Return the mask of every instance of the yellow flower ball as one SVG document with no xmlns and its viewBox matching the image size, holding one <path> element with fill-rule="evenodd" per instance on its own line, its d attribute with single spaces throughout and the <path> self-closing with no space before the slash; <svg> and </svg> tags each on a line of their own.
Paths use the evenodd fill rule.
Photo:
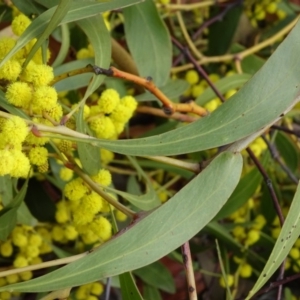
<svg viewBox="0 0 300 300">
<path fill-rule="evenodd" d="M 221 287 L 226 288 L 226 286 L 228 286 L 231 287 L 234 283 L 234 276 L 230 274 L 228 274 L 226 275 L 226 279 L 225 281 L 224 277 L 221 277 L 219 282 Z M 227 281 L 227 285 L 226 284 Z"/>
<path fill-rule="evenodd" d="M 195 98 L 202 94 L 204 90 L 204 89 L 203 85 L 199 84 L 195 85 L 192 88 L 192 92 L 191 92 L 193 97 Z"/>
<path fill-rule="evenodd" d="M 12 151 L 13 156 L 14 160 L 14 166 L 10 173 L 12 177 L 13 177 L 20 178 L 18 177 L 26 178 L 28 177 L 30 169 L 30 163 L 28 157 L 23 153 L 19 151 Z"/>
<path fill-rule="evenodd" d="M 12 244 L 10 240 L 3 242 L 0 246 L 0 252 L 1 256 L 6 257 L 10 257 L 13 253 L 13 248 Z"/>
<path fill-rule="evenodd" d="M 99 296 L 103 293 L 104 289 L 103 285 L 99 282 L 94 282 L 94 284 L 93 282 L 90 290 L 92 294 Z"/>
<path fill-rule="evenodd" d="M 34 147 L 32 148 L 31 148 L 28 154 L 29 159 L 31 163 L 37 166 L 40 166 L 46 163 L 47 163 L 48 157 L 48 152 L 47 148 L 43 147 Z"/>
<path fill-rule="evenodd" d="M 91 177 L 95 182 L 100 184 L 104 186 L 108 186 L 110 185 L 112 181 L 112 177 L 110 172 L 109 171 L 105 169 L 101 169 L 97 174 Z"/>
<path fill-rule="evenodd" d="M 28 127 L 25 121 L 19 117 L 17 116 L 13 116 L 4 123 L 2 127 L 2 140 L 9 142 L 9 144 L 13 145 L 20 144 L 25 141 L 27 135 L 28 135 L 29 131 Z"/>
<path fill-rule="evenodd" d="M 53 226 L 51 234 L 54 241 L 61 242 L 64 240 L 64 231 L 62 227 L 56 225 L 54 226 Z"/>
<path fill-rule="evenodd" d="M 88 213 L 94 214 L 98 213 L 101 209 L 102 205 L 102 197 L 96 193 L 92 191 L 91 193 L 82 197 L 81 202 L 78 207 L 78 210 L 82 212 L 83 214 Z"/>
<path fill-rule="evenodd" d="M 123 222 L 127 220 L 127 215 L 122 212 L 118 210 L 115 211 L 115 215 L 116 219 L 120 222 Z"/>
<path fill-rule="evenodd" d="M 13 264 L 15 268 L 19 268 L 28 266 L 28 261 L 26 257 L 22 255 L 18 255 L 14 261 Z"/>
<path fill-rule="evenodd" d="M 95 220 L 90 225 L 91 230 L 103 241 L 106 241 L 111 238 L 112 234 L 112 226 L 110 222 L 105 217 L 101 216 L 100 216 Z"/>
<path fill-rule="evenodd" d="M 24 281 L 28 281 L 28 280 L 32 279 L 33 275 L 32 271 L 25 271 L 20 273 L 19 274 L 20 278 Z"/>
<path fill-rule="evenodd" d="M 5 300 L 11 300 L 12 294 L 10 292 L 6 291 L 2 292 L 0 294 L 0 299 Z"/>
<path fill-rule="evenodd" d="M 247 237 L 245 241 L 245 245 L 249 246 L 252 245 L 258 241 L 260 237 L 260 232 L 256 230 L 252 229 L 248 231 Z"/>
<path fill-rule="evenodd" d="M 111 162 L 114 158 L 114 153 L 112 151 L 102 148 L 100 149 L 100 153 L 101 163 L 105 165 L 106 165 Z"/>
<path fill-rule="evenodd" d="M 41 64 L 37 64 L 32 61 L 31 61 L 23 72 L 22 74 L 22 78 L 23 80 L 31 83 L 35 86 L 37 87 L 39 86 L 43 86 L 47 85 L 52 81 L 54 77 L 53 68 L 47 65 Z"/>
<path fill-rule="evenodd" d="M 79 178 L 74 179 L 65 185 L 64 192 L 65 196 L 71 201 L 75 201 L 79 200 L 85 195 L 89 192 L 89 188 L 85 185 L 82 179 L 78 177 Z"/>
<path fill-rule="evenodd" d="M 37 112 L 35 113 L 40 113 L 44 110 L 49 110 L 56 105 L 57 101 L 57 94 L 56 90 L 52 87 L 48 86 L 40 86 L 34 91 L 32 99 L 32 109 Z"/>
<path fill-rule="evenodd" d="M 300 252 L 298 248 L 293 247 L 290 251 L 289 253 L 290 257 L 291 257 L 295 260 L 299 259 L 300 257 Z"/>
<path fill-rule="evenodd" d="M 120 97 L 117 91 L 113 89 L 106 89 L 101 95 L 97 103 L 99 108 L 99 112 L 105 113 L 106 114 L 110 114 L 116 107 L 119 103 L 120 101 Z"/>
<path fill-rule="evenodd" d="M 20 74 L 22 70 L 22 68 L 20 64 L 17 60 L 11 59 L 6 62 L 0 68 L 0 79 L 4 79 L 9 81 L 13 81 L 17 80 L 17 79 Z"/>
<path fill-rule="evenodd" d="M 199 76 L 197 72 L 194 70 L 190 70 L 186 72 L 185 76 L 186 82 L 187 80 L 189 84 L 192 85 L 196 84 L 199 80 Z"/>
<path fill-rule="evenodd" d="M 241 266 L 240 271 L 240 276 L 244 278 L 249 278 L 252 274 L 252 268 L 253 270 L 252 266 L 246 263 L 245 263 Z"/>
<path fill-rule="evenodd" d="M 5 150 L 0 150 L 0 176 L 7 175 L 5 174 L 10 174 L 11 171 L 14 167 L 14 158 L 10 150 L 4 149 Z M 1 138 L 1 134 L 0 136 Z"/>
<path fill-rule="evenodd" d="M 31 23 L 31 21 L 28 17 L 23 14 L 21 14 L 17 16 L 13 19 L 11 26 L 13 33 L 17 35 L 17 36 L 21 36 L 26 29 Z"/>
<path fill-rule="evenodd" d="M 93 119 L 90 123 L 90 128 L 95 132 L 97 137 L 99 138 L 108 139 L 112 137 L 115 133 L 115 130 L 114 125 L 110 117 L 104 116 L 99 117 L 95 119 Z"/>
<path fill-rule="evenodd" d="M 5 95 L 8 102 L 18 107 L 27 108 L 28 108 L 32 98 L 32 89 L 27 83 L 18 81 L 9 85 L 8 87 Z"/>
<path fill-rule="evenodd" d="M 19 281 L 19 278 L 18 274 L 12 274 L 7 276 L 6 275 L 6 279 L 9 284 L 11 284 L 15 283 Z"/>
<path fill-rule="evenodd" d="M 114 111 L 110 114 L 110 118 L 111 118 L 113 122 L 127 123 L 130 118 L 132 117 L 133 113 L 133 111 L 132 110 L 121 103 L 114 109 Z"/>
<path fill-rule="evenodd" d="M 66 182 L 71 180 L 74 174 L 73 170 L 70 169 L 66 167 L 62 167 L 59 172 L 59 176 L 62 180 Z"/>
<path fill-rule="evenodd" d="M 138 104 L 134 97 L 133 97 L 129 95 L 127 96 L 122 97 L 120 101 L 121 101 L 121 105 L 122 104 L 127 108 L 131 110 L 132 112 L 136 110 Z"/>
<path fill-rule="evenodd" d="M 75 227 L 71 225 L 67 225 L 64 230 L 65 236 L 68 240 L 74 240 L 78 237 L 78 233 Z"/>
<path fill-rule="evenodd" d="M 15 46 L 16 42 L 17 41 L 10 37 L 1 37 L 0 40 L 0 58 L 3 59 L 10 50 Z"/>
</svg>

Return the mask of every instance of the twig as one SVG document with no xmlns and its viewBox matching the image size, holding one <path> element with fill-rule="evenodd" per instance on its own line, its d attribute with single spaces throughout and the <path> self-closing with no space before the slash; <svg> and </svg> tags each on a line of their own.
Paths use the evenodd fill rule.
<svg viewBox="0 0 300 300">
<path fill-rule="evenodd" d="M 214 16 L 208 20 L 204 21 L 197 31 L 193 34 L 192 39 L 194 40 L 198 38 L 205 29 L 218 21 L 222 21 L 223 19 L 229 11 L 237 5 L 240 4 L 241 0 L 239 0 L 233 3 L 230 3 L 227 5 L 225 7 L 220 13 Z"/>
<path fill-rule="evenodd" d="M 139 85 L 145 88 L 159 99 L 162 103 L 165 114 L 170 115 L 176 112 L 187 112 L 194 113 L 200 116 L 207 116 L 207 111 L 193 102 L 185 103 L 174 103 L 164 94 L 156 86 L 153 82 L 151 77 L 144 78 L 125 72 L 121 71 L 114 67 L 110 67 L 109 69 L 105 69 L 97 66 L 93 66 L 94 72 L 97 76 L 101 74 L 111 77 L 119 78 L 127 80 Z"/>
<path fill-rule="evenodd" d="M 187 48 L 182 45 L 173 37 L 172 36 L 172 41 L 176 46 L 189 60 L 194 67 L 198 74 L 206 80 L 208 84 L 219 98 L 222 102 L 225 102 L 225 98 L 224 97 L 212 82 L 202 67 L 199 65 L 198 64 L 194 57 L 193 57 Z"/>
<path fill-rule="evenodd" d="M 110 204 L 120 211 L 122 212 L 129 217 L 133 219 L 135 219 L 136 215 L 136 213 L 120 203 L 103 191 L 103 189 L 97 184 L 86 174 L 77 166 L 74 166 L 73 171 L 85 181 L 91 188 L 103 198 Z"/>
<path fill-rule="evenodd" d="M 270 128 L 278 130 L 294 135 L 298 137 L 300 137 L 300 131 L 298 130 L 292 130 L 284 126 L 276 125 L 274 125 Z"/>
<path fill-rule="evenodd" d="M 109 300 L 110 299 L 111 283 L 112 279 L 113 278 L 109 277 L 108 276 L 106 285 L 105 290 L 105 300 Z"/>
<path fill-rule="evenodd" d="M 197 300 L 197 293 L 195 281 L 194 272 L 193 267 L 191 254 L 190 250 L 189 241 L 188 241 L 182 245 L 181 248 L 181 249 L 186 276 L 188 288 L 189 298 L 191 300 Z"/>
<path fill-rule="evenodd" d="M 196 61 L 198 65 L 205 65 L 203 64 L 222 62 L 235 59 L 236 58 L 240 58 L 238 59 L 242 60 L 246 57 L 253 54 L 274 43 L 280 38 L 285 35 L 294 27 L 297 22 L 299 17 L 298 16 L 293 20 L 288 24 L 288 25 L 278 32 L 269 38 L 261 42 L 238 53 L 232 54 L 228 54 L 217 56 L 210 56 L 212 57 L 203 56 L 200 60 Z M 173 74 L 187 70 L 193 68 L 193 63 L 189 63 L 182 66 L 172 68 L 172 72 Z"/>
</svg>

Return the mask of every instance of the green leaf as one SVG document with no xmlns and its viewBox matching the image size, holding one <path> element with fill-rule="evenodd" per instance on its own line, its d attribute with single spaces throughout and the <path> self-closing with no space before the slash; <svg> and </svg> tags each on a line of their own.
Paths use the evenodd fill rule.
<svg viewBox="0 0 300 300">
<path fill-rule="evenodd" d="M 13 186 L 11 177 L 8 175 L 4 175 L 6 176 L 0 176 L 0 192 L 2 204 L 5 206 L 9 204 L 13 197 Z"/>
<path fill-rule="evenodd" d="M 108 68 L 110 64 L 111 56 L 111 43 L 110 34 L 107 28 L 103 19 L 102 15 L 98 15 L 93 17 L 77 21 L 77 23 L 81 29 L 85 32 L 94 50 L 95 54 L 95 65 L 100 66 L 104 68 Z M 105 78 L 104 74 L 99 76 L 95 75 L 94 74 L 92 80 L 89 84 L 84 96 L 84 100 L 88 98 L 101 84 Z"/>
<path fill-rule="evenodd" d="M 294 198 L 278 238 L 266 264 L 261 272 L 259 277 L 254 286 L 248 295 L 246 299 L 250 299 L 260 288 L 264 286 L 280 265 L 288 255 L 290 250 L 299 236 L 300 232 L 299 219 L 300 221 L 300 189 L 298 185 Z"/>
<path fill-rule="evenodd" d="M 280 155 L 284 160 L 287 166 L 294 172 L 298 169 L 299 163 L 299 155 L 298 150 L 295 144 L 289 136 L 279 131 L 278 130 L 275 142 Z"/>
<path fill-rule="evenodd" d="M 46 40 L 55 29 L 65 16 L 67 13 L 73 1 L 71 0 L 61 0 L 55 10 L 47 26 L 34 45 L 31 49 L 27 56 L 23 66 L 25 68 L 36 52 Z"/>
<path fill-rule="evenodd" d="M 61 45 L 59 51 L 55 60 L 52 64 L 52 66 L 53 68 L 62 64 L 68 54 L 68 52 L 70 48 L 70 33 L 69 29 L 68 24 L 64 24 L 60 26 L 61 32 L 61 40 L 60 38 Z"/>
<path fill-rule="evenodd" d="M 127 273 L 121 274 L 120 273 L 119 277 L 121 288 L 122 299 L 125 300 L 143 300 L 143 298 L 140 293 L 136 285 L 133 277 L 131 273 L 129 272 L 125 272 Z"/>
<path fill-rule="evenodd" d="M 191 238 L 205 226 L 216 214 L 224 204 L 237 184 L 239 179 L 242 167 L 242 158 L 240 154 L 234 154 L 230 152 L 224 152 L 216 157 L 207 168 L 197 176 L 166 203 L 143 218 L 137 220 L 128 228 L 87 256 L 44 276 L 28 281 L 0 288 L 0 292 L 7 289 L 14 291 L 33 292 L 50 291 L 83 284 L 143 267 L 159 259 L 175 249 Z"/>
<path fill-rule="evenodd" d="M 28 16 L 33 15 L 31 14 L 38 15 L 44 11 L 45 9 L 38 4 L 31 0 L 14 0 L 13 3 L 22 13 Z"/>
<path fill-rule="evenodd" d="M 72 4 L 67 15 L 63 19 L 58 25 L 64 24 L 80 20 L 94 16 L 106 11 L 138 3 L 142 0 L 127 0 L 125 4 L 123 0 L 112 0 L 108 2 L 97 3 L 93 2 L 77 1 Z M 56 8 L 56 6 L 49 9 L 39 16 L 33 20 L 33 21 L 19 38 L 15 46 L 6 56 L 0 63 L 0 67 L 8 60 L 19 50 L 34 38 L 38 37 L 46 28 Z"/>
<path fill-rule="evenodd" d="M 0 211 L 0 240 L 4 241 L 5 240 L 6 240 L 8 236 L 16 225 L 17 221 L 17 211 L 23 201 L 25 197 L 28 185 L 28 179 L 27 179 L 20 190 L 12 201 Z"/>
<path fill-rule="evenodd" d="M 78 154 L 84 170 L 86 172 L 90 175 L 96 175 L 99 171 L 101 167 L 100 151 L 99 148 L 92 145 L 85 143 L 79 142 L 77 143 L 78 147 Z M 86 123 L 83 118 L 83 107 L 81 107 L 76 117 L 76 130 L 79 132 L 87 134 L 92 135 L 91 131 Z"/>
<path fill-rule="evenodd" d="M 144 155 L 172 155 L 188 153 L 204 150 L 229 144 L 244 138 L 252 134 L 259 132 L 264 128 L 269 126 L 275 122 L 295 104 L 299 101 L 299 97 L 300 59 L 300 45 L 298 42 L 298 37 L 300 33 L 300 25 L 299 21 L 295 27 L 260 70 L 240 90 L 221 106 L 209 115 L 190 124 L 160 135 L 152 137 L 129 140 L 107 141 L 102 140 L 94 141 L 98 145 L 118 153 L 143 156 Z M 290 54 L 286 60 L 286 53 Z"/>
<path fill-rule="evenodd" d="M 143 287 L 143 295 L 145 300 L 154 300 L 152 299 L 158 300 L 162 300 L 162 298 L 158 289 L 146 284 Z"/>
<path fill-rule="evenodd" d="M 169 77 L 172 59 L 172 51 L 170 35 L 156 8 L 155 3 L 151 0 L 146 0 L 142 3 L 122 10 L 125 18 L 125 28 L 126 40 L 131 53 L 139 71 L 140 76 L 146 77 L 150 76 L 158 87 L 165 85 Z"/>
<path fill-rule="evenodd" d="M 240 4 L 230 8 L 222 19 L 218 21 L 213 23 L 209 28 L 208 39 L 208 54 L 212 56 L 215 55 L 221 55 L 227 52 L 237 28 L 238 28 L 238 24 L 241 14 L 243 11 L 243 6 Z M 216 6 L 211 6 L 211 10 L 210 17 L 214 17 L 222 12 L 221 6 L 214 5 Z"/>
<path fill-rule="evenodd" d="M 216 88 L 222 93 L 220 94 L 225 94 L 228 90 L 241 88 L 251 77 L 251 75 L 247 74 L 235 74 L 230 76 L 221 79 L 215 83 Z M 202 106 L 204 105 L 211 100 L 217 97 L 213 90 L 209 87 L 204 91 L 204 92 L 195 99 L 195 101 L 198 105 Z"/>
<path fill-rule="evenodd" d="M 160 90 L 170 99 L 175 99 L 179 97 L 181 95 L 189 88 L 189 84 L 187 81 L 180 79 L 176 79 L 174 80 L 169 80 L 165 86 L 160 87 Z M 140 102 L 146 101 L 159 100 L 158 98 L 149 92 L 146 92 L 134 98 Z"/>
<path fill-rule="evenodd" d="M 171 294 L 175 293 L 175 284 L 171 273 L 170 272 L 162 263 L 158 262 L 154 262 L 154 263 L 140 269 L 134 270 L 134 274 L 141 278 L 147 284 L 157 288 Z"/>
</svg>

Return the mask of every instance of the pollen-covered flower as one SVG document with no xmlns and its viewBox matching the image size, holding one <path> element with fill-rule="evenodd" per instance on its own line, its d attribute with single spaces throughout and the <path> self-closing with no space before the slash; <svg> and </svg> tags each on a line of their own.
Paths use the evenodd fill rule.
<svg viewBox="0 0 300 300">
<path fill-rule="evenodd" d="M 14 165 L 10 173 L 12 177 L 15 177 L 20 178 L 18 177 L 26 178 L 28 177 L 30 169 L 30 163 L 28 158 L 24 153 L 20 151 L 19 151 L 16 150 L 12 151 L 14 161 Z"/>
<path fill-rule="evenodd" d="M 22 68 L 20 64 L 17 60 L 13 59 L 9 59 L 11 60 L 6 61 L 3 66 L 0 67 L 0 79 L 3 79 L 11 81 L 15 81 L 18 77 L 20 74 L 22 70 Z"/>
<path fill-rule="evenodd" d="M 1 37 L 0 42 L 0 57 L 1 59 L 15 46 L 16 42 L 17 41 L 12 38 L 8 37 Z"/>
<path fill-rule="evenodd" d="M 57 102 L 57 94 L 56 90 L 52 87 L 48 86 L 40 86 L 34 91 L 32 101 L 32 106 L 33 110 L 40 113 L 40 112 L 44 110 L 48 110 L 55 106 Z"/>
<path fill-rule="evenodd" d="M 109 186 L 111 184 L 112 180 L 111 174 L 108 170 L 104 169 L 102 169 L 97 173 L 99 174 L 94 175 L 91 177 L 95 182 L 100 184 L 104 186 Z"/>
<path fill-rule="evenodd" d="M 4 150 L 0 150 L 0 176 L 2 176 L 10 173 L 14 166 L 14 159 L 12 154 L 11 151 L 10 151 L 6 149 L 2 149 Z"/>
<path fill-rule="evenodd" d="M 32 61 L 30 61 L 30 62 L 22 74 L 22 80 L 32 83 L 35 86 L 43 86 L 48 84 L 53 80 L 54 76 L 53 72 L 53 68 L 47 65 L 43 64 L 37 64 Z"/>
<path fill-rule="evenodd" d="M 21 36 L 22 34 L 31 23 L 31 21 L 28 17 L 23 14 L 21 14 L 17 16 L 13 19 L 11 26 L 13 33 L 17 35 L 17 36 Z"/>
<path fill-rule="evenodd" d="M 90 128 L 95 132 L 97 137 L 99 138 L 108 139 L 115 135 L 115 130 L 114 125 L 110 117 L 104 116 L 102 116 L 92 120 L 90 123 Z"/>
<path fill-rule="evenodd" d="M 28 156 L 31 163 L 35 165 L 40 166 L 46 163 L 47 163 L 48 157 L 48 150 L 44 147 L 34 147 L 30 149 Z"/>
<path fill-rule="evenodd" d="M 28 135 L 29 131 L 26 122 L 18 116 L 14 116 L 9 119 L 7 119 L 4 123 L 2 127 L 1 140 L 0 144 L 2 145 L 5 144 L 16 145 L 20 144 L 25 141 L 27 135 Z"/>
<path fill-rule="evenodd" d="M 101 95 L 97 103 L 100 110 L 100 112 L 102 112 L 106 114 L 110 114 L 116 107 L 119 103 L 120 102 L 120 98 L 118 93 L 116 90 L 112 89 L 106 89 Z"/>
<path fill-rule="evenodd" d="M 85 195 L 89 192 L 89 191 L 88 187 L 84 184 L 82 179 L 78 177 L 79 178 L 74 179 L 68 183 L 66 185 L 64 189 L 64 193 L 67 198 L 71 201 L 75 201 L 79 200 Z"/>
<path fill-rule="evenodd" d="M 9 85 L 5 94 L 8 101 L 10 103 L 18 107 L 27 108 L 29 107 L 30 102 L 32 98 L 32 89 L 27 83 L 18 81 Z"/>
</svg>

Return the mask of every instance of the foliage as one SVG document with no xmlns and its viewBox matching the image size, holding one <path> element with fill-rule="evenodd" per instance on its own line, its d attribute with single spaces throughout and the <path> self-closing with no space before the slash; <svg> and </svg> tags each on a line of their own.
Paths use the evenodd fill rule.
<svg viewBox="0 0 300 300">
<path fill-rule="evenodd" d="M 172 1 L 134 0 L 88 1 L 3 1 L 1 6 L 3 25 L 0 44 L 0 189 L 0 299 L 25 298 L 32 292 L 37 299 L 98 299 L 104 293 L 120 288 L 123 299 L 168 299 L 167 293 L 179 299 L 179 291 L 171 268 L 179 261 L 187 276 L 186 298 L 195 299 L 205 291 L 199 285 L 199 276 L 207 282 L 217 283 L 216 289 L 207 291 L 213 299 L 251 298 L 288 283 L 298 276 L 300 263 L 299 214 L 299 148 L 297 127 L 299 120 L 299 37 L 300 25 L 297 21 L 298 6 L 290 1 L 222 1 L 222 5 L 211 1 L 176 3 Z M 300 293 L 294 286 L 284 285 L 284 294 L 291 298 Z M 277 283 L 272 276 L 279 272 Z M 276 292 L 280 299 L 281 288 Z M 168 263 L 161 259 L 168 256 Z"/>
</svg>

